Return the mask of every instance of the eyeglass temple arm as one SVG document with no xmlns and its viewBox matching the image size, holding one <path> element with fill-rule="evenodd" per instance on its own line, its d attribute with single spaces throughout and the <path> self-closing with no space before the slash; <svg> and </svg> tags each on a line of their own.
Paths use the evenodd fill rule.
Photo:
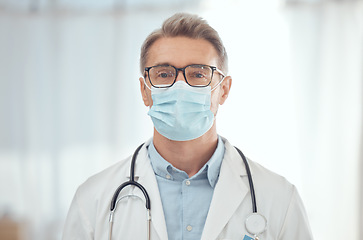
<svg viewBox="0 0 363 240">
<path fill-rule="evenodd" d="M 215 68 L 215 71 L 219 73 L 223 78 L 219 81 L 217 85 L 212 88 L 211 91 L 215 90 L 224 80 L 226 76 L 225 75 L 222 71 L 217 68 Z"/>
</svg>

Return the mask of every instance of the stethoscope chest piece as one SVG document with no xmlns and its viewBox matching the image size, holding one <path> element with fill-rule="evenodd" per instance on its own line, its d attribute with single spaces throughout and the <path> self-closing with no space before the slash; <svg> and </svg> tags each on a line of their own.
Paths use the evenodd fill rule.
<svg viewBox="0 0 363 240">
<path fill-rule="evenodd" d="M 245 222 L 245 224 L 247 231 L 251 234 L 255 236 L 257 236 L 265 231 L 267 227 L 267 222 L 266 218 L 262 215 L 256 212 L 254 212 L 248 216 Z"/>
</svg>

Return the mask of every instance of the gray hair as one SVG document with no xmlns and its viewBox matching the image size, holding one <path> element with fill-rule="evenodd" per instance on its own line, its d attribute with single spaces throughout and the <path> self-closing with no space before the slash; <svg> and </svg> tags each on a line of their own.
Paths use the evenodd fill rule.
<svg viewBox="0 0 363 240">
<path fill-rule="evenodd" d="M 228 70 L 228 60 L 227 53 L 220 37 L 216 30 L 211 27 L 206 21 L 197 15 L 184 13 L 177 13 L 164 21 L 161 28 L 157 29 L 150 34 L 145 40 L 141 47 L 140 62 L 140 67 L 141 73 L 144 73 L 144 68 L 146 67 L 146 63 L 151 45 L 159 39 L 165 37 L 176 37 L 181 36 L 188 37 L 194 39 L 203 39 L 209 42 L 213 45 L 217 52 L 218 56 L 218 67 L 226 74 Z"/>
</svg>

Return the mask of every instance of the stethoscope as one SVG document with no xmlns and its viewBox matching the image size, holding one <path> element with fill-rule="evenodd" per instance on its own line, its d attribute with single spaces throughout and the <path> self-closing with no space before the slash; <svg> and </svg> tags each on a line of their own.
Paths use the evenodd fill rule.
<svg viewBox="0 0 363 240">
<path fill-rule="evenodd" d="M 112 238 L 112 231 L 114 219 L 113 216 L 116 210 L 118 203 L 125 198 L 134 197 L 138 198 L 142 200 L 141 198 L 135 195 L 131 194 L 123 196 L 118 199 L 119 194 L 126 186 L 132 185 L 138 188 L 144 195 L 147 214 L 147 239 L 150 240 L 151 211 L 150 198 L 145 188 L 139 183 L 135 181 L 135 164 L 137 156 L 144 143 L 136 149 L 132 157 L 131 165 L 130 170 L 130 180 L 123 183 L 117 188 L 112 198 L 110 206 L 109 225 L 109 240 L 113 239 Z M 258 235 L 262 234 L 266 230 L 267 226 L 267 221 L 265 217 L 259 213 L 257 211 L 256 199 L 255 195 L 254 186 L 248 162 L 242 151 L 235 147 L 242 159 L 244 163 L 248 178 L 252 203 L 252 208 L 253 212 L 249 215 L 247 217 L 245 221 L 245 226 L 249 234 L 253 235 L 254 239 L 259 240 Z"/>
</svg>

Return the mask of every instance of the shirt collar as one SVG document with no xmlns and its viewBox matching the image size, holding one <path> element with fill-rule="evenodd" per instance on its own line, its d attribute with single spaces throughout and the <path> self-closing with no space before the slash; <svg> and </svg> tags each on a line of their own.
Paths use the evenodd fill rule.
<svg viewBox="0 0 363 240">
<path fill-rule="evenodd" d="M 148 154 L 155 174 L 163 178 L 172 180 L 175 179 L 187 179 L 188 175 L 184 172 L 174 167 L 161 156 L 157 151 L 154 145 L 152 140 L 148 147 Z M 218 136 L 218 142 L 217 147 L 214 153 L 207 163 L 202 167 L 198 173 L 190 179 L 203 178 L 207 178 L 210 185 L 214 188 L 217 182 L 219 175 L 221 164 L 224 156 L 225 150 L 224 142 L 220 136 Z"/>
</svg>

